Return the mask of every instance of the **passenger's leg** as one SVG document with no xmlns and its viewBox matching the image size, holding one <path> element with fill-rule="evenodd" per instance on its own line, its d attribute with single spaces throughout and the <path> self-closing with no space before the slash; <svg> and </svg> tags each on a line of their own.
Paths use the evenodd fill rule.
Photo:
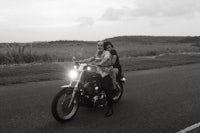
<svg viewBox="0 0 200 133">
<path fill-rule="evenodd" d="M 116 89 L 117 82 L 116 81 L 117 75 L 119 72 L 120 71 L 116 68 L 113 68 L 110 75 L 111 76 L 114 89 Z"/>
</svg>

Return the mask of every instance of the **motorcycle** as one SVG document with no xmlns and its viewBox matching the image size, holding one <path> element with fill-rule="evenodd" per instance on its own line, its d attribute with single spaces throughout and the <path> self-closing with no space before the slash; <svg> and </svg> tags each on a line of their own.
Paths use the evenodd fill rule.
<svg viewBox="0 0 200 133">
<path fill-rule="evenodd" d="M 57 94 L 54 98 L 52 102 L 51 110 L 53 115 L 56 120 L 62 123 L 68 122 L 70 120 L 75 116 L 80 106 L 96 108 L 103 107 L 107 105 L 106 95 L 103 88 L 100 86 L 102 86 L 101 79 L 101 75 L 97 72 L 99 68 L 100 67 L 95 65 L 84 63 L 78 63 L 76 62 L 73 69 L 69 72 L 69 76 L 71 80 L 69 84 L 67 85 L 61 86 L 62 90 L 59 92 Z M 125 83 L 125 77 L 122 78 L 118 76 L 116 81 L 118 82 L 117 88 L 113 90 L 113 103 L 117 103 L 121 98 L 123 93 L 123 83 Z"/>
</svg>

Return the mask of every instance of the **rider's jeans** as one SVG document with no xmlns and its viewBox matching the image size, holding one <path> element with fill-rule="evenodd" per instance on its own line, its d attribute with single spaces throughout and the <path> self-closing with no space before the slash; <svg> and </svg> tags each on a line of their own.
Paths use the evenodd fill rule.
<svg viewBox="0 0 200 133">
<path fill-rule="evenodd" d="M 112 99 L 113 95 L 112 90 L 112 80 L 110 76 L 108 75 L 102 78 L 102 87 L 104 90 L 106 94 L 108 103 L 108 107 L 111 108 L 112 108 Z"/>
</svg>

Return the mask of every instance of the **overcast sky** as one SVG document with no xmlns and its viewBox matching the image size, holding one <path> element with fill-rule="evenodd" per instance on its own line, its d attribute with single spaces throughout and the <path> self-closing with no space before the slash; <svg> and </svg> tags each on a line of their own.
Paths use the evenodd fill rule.
<svg viewBox="0 0 200 133">
<path fill-rule="evenodd" d="M 0 42 L 20 42 L 41 41 L 64 40 L 100 40 L 111 37 L 127 35 L 155 35 L 162 36 L 160 35 L 173 36 L 200 36 L 200 0 L 0 0 Z"/>
</svg>

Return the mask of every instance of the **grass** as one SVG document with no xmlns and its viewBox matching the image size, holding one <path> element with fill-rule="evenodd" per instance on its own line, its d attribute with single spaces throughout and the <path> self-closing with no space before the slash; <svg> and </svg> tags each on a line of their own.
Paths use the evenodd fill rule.
<svg viewBox="0 0 200 133">
<path fill-rule="evenodd" d="M 69 58 L 67 57 L 61 56 L 58 54 L 51 54 L 44 52 L 45 53 L 41 52 L 39 53 L 35 51 L 33 51 L 32 47 L 31 47 L 28 45 L 22 45 L 8 44 L 10 45 L 5 45 L 4 48 L 2 48 L 0 55 L 0 64 L 19 64 L 24 63 L 41 62 L 45 62 L 62 61 L 69 60 Z"/>
<path fill-rule="evenodd" d="M 70 63 L 40 63 L 38 64 L 25 64 L 17 65 L 1 66 L 0 71 L 0 85 L 12 84 L 17 83 L 36 82 L 38 81 L 64 79 L 66 78 L 65 74 L 71 65 Z"/>
<path fill-rule="evenodd" d="M 58 62 L 56 63 L 47 63 L 31 64 L 15 65 L 1 66 L 0 71 L 0 85 L 14 84 L 17 83 L 36 82 L 40 81 L 59 80 L 68 80 L 67 77 L 67 73 L 70 68 L 72 68 L 72 63 L 68 62 L 64 62 L 62 63 Z M 166 56 L 161 56 L 154 59 L 154 58 L 135 57 L 123 58 L 120 59 L 123 69 L 124 72 L 132 71 L 150 69 L 151 69 L 174 66 L 186 64 L 200 63 L 200 55 L 164 55 Z"/>
<path fill-rule="evenodd" d="M 200 63 L 200 55 L 163 55 L 165 56 L 161 56 L 154 59 L 155 58 L 146 58 L 140 57 L 142 58 L 138 58 L 132 57 L 134 58 L 125 58 L 121 60 L 121 62 L 125 71 L 133 71 L 140 70 L 151 69 L 167 67 L 182 65 L 189 64 Z"/>
<path fill-rule="evenodd" d="M 77 59 L 81 59 L 93 56 L 96 50 L 96 42 L 72 41 L 64 42 L 66 41 L 54 41 L 56 42 L 34 43 L 22 43 L 0 44 L 0 85 L 19 83 L 34 82 L 48 80 L 63 80 L 67 78 L 65 74 L 71 65 L 72 64 L 68 63 L 74 55 Z M 171 42 L 156 42 L 146 43 L 142 42 L 120 41 L 116 41 L 114 45 L 119 54 L 122 66 L 124 71 L 130 71 L 148 69 L 159 68 L 179 65 L 186 64 L 196 63 L 200 63 L 200 55 L 170 55 L 171 53 L 194 52 L 200 52 L 199 42 L 192 43 L 186 42 L 187 43 Z M 159 55 L 163 53 L 167 55 L 163 56 L 160 56 L 154 59 L 152 58 L 147 58 L 144 56 L 154 56 Z"/>
<path fill-rule="evenodd" d="M 0 49 L 0 64 L 14 64 L 38 62 L 61 62 L 70 61 L 73 56 L 77 57 L 79 59 L 87 58 L 88 57 L 93 56 L 96 50 L 96 42 L 88 43 L 75 43 L 69 42 L 71 43 L 63 43 L 59 44 L 55 43 L 39 44 L 17 44 L 13 43 L 13 44 L 2 45 Z M 158 55 L 164 53 L 170 53 L 191 52 L 198 52 L 200 51 L 200 47 L 196 44 L 190 43 L 154 43 L 146 44 L 135 42 L 136 43 L 130 42 L 115 42 L 115 46 L 121 58 L 126 57 L 151 56 Z"/>
</svg>

